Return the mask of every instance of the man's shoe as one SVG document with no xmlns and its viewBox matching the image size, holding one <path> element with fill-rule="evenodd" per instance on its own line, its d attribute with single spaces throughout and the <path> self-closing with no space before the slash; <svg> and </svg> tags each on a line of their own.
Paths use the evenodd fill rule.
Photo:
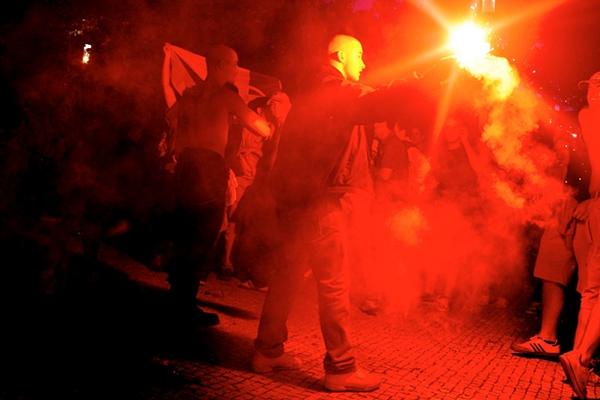
<svg viewBox="0 0 600 400">
<path fill-rule="evenodd" d="M 537 335 L 524 342 L 520 343 L 514 343 L 511 347 L 513 354 L 556 358 L 560 355 L 560 345 L 557 340 L 551 341 L 545 339 Z"/>
<path fill-rule="evenodd" d="M 567 380 L 577 397 L 581 399 L 586 399 L 587 391 L 587 384 L 590 372 L 590 368 L 586 367 L 581 364 L 579 352 L 571 351 L 560 356 L 559 360 L 567 378 Z"/>
<path fill-rule="evenodd" d="M 330 391 L 339 392 L 369 392 L 378 389 L 381 383 L 381 379 L 378 375 L 371 373 L 359 368 L 355 371 L 343 374 L 332 374 L 328 373 L 325 375 L 324 384 L 325 388 Z"/>
<path fill-rule="evenodd" d="M 267 293 L 269 289 L 269 287 L 267 286 L 256 286 L 256 290 L 260 292 Z"/>
<path fill-rule="evenodd" d="M 280 356 L 275 358 L 270 358 L 265 356 L 258 352 L 254 353 L 251 363 L 251 367 L 254 372 L 259 373 L 268 373 L 276 370 L 299 369 L 302 364 L 301 360 L 294 356 L 288 353 L 284 353 Z"/>
<path fill-rule="evenodd" d="M 254 286 L 251 280 L 247 280 L 240 282 L 241 283 L 237 286 L 240 288 L 249 289 L 251 290 L 254 289 Z"/>
<path fill-rule="evenodd" d="M 256 286 L 252 280 L 247 280 L 242 282 L 238 285 L 238 287 L 263 292 L 267 292 L 268 290 L 268 286 Z"/>
<path fill-rule="evenodd" d="M 381 301 L 379 301 L 375 299 L 366 299 L 360 304 L 359 308 L 362 312 L 368 315 L 375 316 L 380 313 L 382 308 Z"/>
<path fill-rule="evenodd" d="M 200 311 L 195 315 L 194 320 L 194 322 L 201 326 L 208 327 L 217 325 L 221 322 L 220 321 L 218 314 L 214 313 L 209 313 L 202 310 L 198 310 Z"/>
<path fill-rule="evenodd" d="M 204 311 L 198 307 L 181 307 L 181 308 L 173 310 L 172 316 L 174 317 L 177 322 L 186 326 L 211 327 L 219 324 L 220 320 L 218 314 L 214 313 L 209 313 Z"/>
</svg>

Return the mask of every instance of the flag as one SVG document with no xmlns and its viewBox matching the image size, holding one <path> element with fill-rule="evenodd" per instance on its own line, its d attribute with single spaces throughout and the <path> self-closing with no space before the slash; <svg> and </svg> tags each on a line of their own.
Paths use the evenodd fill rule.
<svg viewBox="0 0 600 400">
<path fill-rule="evenodd" d="M 175 94 L 176 100 L 180 97 L 186 89 L 205 79 L 207 74 L 207 69 L 205 57 L 176 46 L 165 44 L 170 47 L 171 51 L 166 53 L 164 62 L 168 64 L 168 77 L 162 80 L 166 90 L 172 90 Z M 240 96 L 247 102 L 262 96 L 269 96 L 283 88 L 279 79 L 242 68 L 238 68 L 235 84 L 239 91 Z M 167 98 L 167 101 L 169 109 L 175 103 Z"/>
</svg>

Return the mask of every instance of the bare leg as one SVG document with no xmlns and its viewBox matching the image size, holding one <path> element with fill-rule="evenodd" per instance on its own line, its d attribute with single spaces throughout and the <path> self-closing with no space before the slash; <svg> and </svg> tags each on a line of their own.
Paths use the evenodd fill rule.
<svg viewBox="0 0 600 400">
<path fill-rule="evenodd" d="M 542 317 L 540 333 L 541 337 L 548 340 L 556 340 L 557 329 L 560 316 L 564 303 L 564 287 L 560 284 L 544 280 L 542 286 Z"/>
</svg>

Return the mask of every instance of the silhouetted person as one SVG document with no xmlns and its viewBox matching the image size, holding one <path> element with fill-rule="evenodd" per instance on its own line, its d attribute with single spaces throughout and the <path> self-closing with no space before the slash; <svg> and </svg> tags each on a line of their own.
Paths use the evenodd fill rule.
<svg viewBox="0 0 600 400">
<path fill-rule="evenodd" d="M 213 46 L 207 54 L 207 75 L 206 80 L 187 90 L 168 113 L 174 135 L 174 146 L 177 162 L 175 170 L 176 219 L 174 229 L 174 252 L 169 271 L 170 290 L 177 312 L 209 325 L 219 323 L 216 314 L 203 313 L 196 307 L 196 298 L 201 274 L 206 270 L 223 222 L 229 174 L 224 158 L 230 122 L 234 115 L 244 126 L 265 137 L 270 136 L 270 129 L 266 121 L 250 110 L 231 86 L 237 72 L 238 57 L 235 51 L 227 46 Z"/>
</svg>

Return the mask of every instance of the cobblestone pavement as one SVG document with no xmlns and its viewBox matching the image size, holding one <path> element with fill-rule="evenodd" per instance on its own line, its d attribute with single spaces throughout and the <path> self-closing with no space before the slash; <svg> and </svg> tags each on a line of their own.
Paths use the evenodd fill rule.
<svg viewBox="0 0 600 400">
<path fill-rule="evenodd" d="M 363 394 L 327 393 L 321 387 L 323 345 L 318 325 L 315 287 L 311 278 L 307 278 L 301 295 L 297 300 L 289 322 L 290 336 L 287 349 L 300 357 L 305 365 L 301 371 L 280 372 L 262 376 L 249 372 L 249 360 L 253 350 L 252 343 L 256 330 L 264 293 L 238 288 L 235 280 L 223 282 L 211 277 L 201 291 L 199 299 L 205 309 L 218 312 L 222 323 L 216 328 L 201 330 L 182 340 L 178 351 L 170 351 L 156 357 L 154 361 L 171 368 L 188 380 L 186 384 L 171 388 L 158 385 L 138 394 L 144 398 L 203 399 L 331 399 L 344 398 L 391 399 L 566 399 L 571 397 L 570 387 L 562 382 L 564 377 L 558 363 L 553 361 L 522 358 L 511 355 L 509 348 L 511 343 L 532 333 L 536 322 L 534 318 L 489 305 L 467 316 L 441 312 L 431 307 L 421 306 L 405 313 L 392 312 L 377 316 L 368 316 L 353 307 L 352 328 L 358 358 L 362 366 L 383 376 L 383 384 L 378 391 Z M 144 267 L 126 261 L 118 262 L 114 255 L 105 255 L 132 279 L 149 285 L 166 288 L 165 274 L 147 271 Z M 590 395 L 600 395 L 598 388 L 590 387 Z"/>
<path fill-rule="evenodd" d="M 288 350 L 299 356 L 304 364 L 302 370 L 260 375 L 250 372 L 249 365 L 264 293 L 237 287 L 237 280 L 222 282 L 211 276 L 199 294 L 198 301 L 204 309 L 219 313 L 221 324 L 213 328 L 186 329 L 176 326 L 166 306 L 166 273 L 153 271 L 107 246 L 101 250 L 101 263 L 95 266 L 74 263 L 71 267 L 72 290 L 17 308 L 3 326 L 8 350 L 0 355 L 0 366 L 9 367 L 0 380 L 0 399 L 256 399 L 569 399 L 572 393 L 557 362 L 511 356 L 509 347 L 515 341 L 531 335 L 539 322 L 536 317 L 508 308 L 488 306 L 469 312 L 441 312 L 432 305 L 421 304 L 405 312 L 389 311 L 382 315 L 370 316 L 353 307 L 351 317 L 353 339 L 360 365 L 383 376 L 382 388 L 372 393 L 327 393 L 321 385 L 324 347 L 318 324 L 315 287 L 312 277 L 307 277 L 290 317 Z M 599 387 L 589 386 L 588 394 L 600 397 Z"/>
</svg>

